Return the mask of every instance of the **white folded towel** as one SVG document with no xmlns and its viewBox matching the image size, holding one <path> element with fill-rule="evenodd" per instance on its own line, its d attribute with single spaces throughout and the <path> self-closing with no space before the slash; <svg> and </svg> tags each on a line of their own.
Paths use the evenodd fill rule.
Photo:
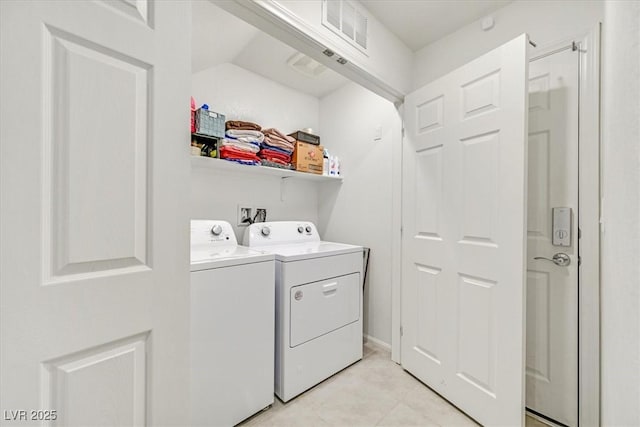
<svg viewBox="0 0 640 427">
<path fill-rule="evenodd" d="M 264 135 L 261 131 L 245 130 L 230 129 L 226 131 L 226 136 L 232 139 L 252 143 L 250 142 L 260 143 L 264 141 Z"/>
</svg>

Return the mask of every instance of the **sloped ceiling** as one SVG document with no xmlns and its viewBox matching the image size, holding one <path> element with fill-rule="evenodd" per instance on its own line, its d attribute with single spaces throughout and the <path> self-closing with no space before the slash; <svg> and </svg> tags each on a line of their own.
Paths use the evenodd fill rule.
<svg viewBox="0 0 640 427">
<path fill-rule="evenodd" d="M 225 63 L 232 63 L 283 85 L 307 94 L 320 98 L 345 84 L 349 80 L 329 69 L 316 77 L 309 77 L 288 66 L 286 61 L 298 51 L 250 25 L 206 0 L 194 0 L 192 4 L 192 72 L 196 72 Z"/>
<path fill-rule="evenodd" d="M 315 78 L 309 77 L 289 67 L 286 62 L 297 51 L 220 8 L 208 0 L 192 0 L 193 19 L 192 40 L 192 71 L 196 72 L 224 63 L 232 63 L 291 88 L 320 98 L 344 85 L 348 80 L 330 69 Z M 362 0 L 361 3 L 380 21 L 414 51 L 455 31 L 461 27 L 477 20 L 510 3 L 512 0 Z"/>
<path fill-rule="evenodd" d="M 232 62 L 239 52 L 246 48 L 250 42 L 260 31 L 254 27 L 237 18 L 206 0 L 194 0 L 192 4 L 192 72 L 197 72 L 223 63 Z"/>
</svg>

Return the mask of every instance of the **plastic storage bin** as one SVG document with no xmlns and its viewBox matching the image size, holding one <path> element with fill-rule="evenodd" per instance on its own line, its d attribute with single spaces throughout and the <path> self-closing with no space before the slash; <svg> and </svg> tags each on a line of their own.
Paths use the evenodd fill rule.
<svg viewBox="0 0 640 427">
<path fill-rule="evenodd" d="M 196 127 L 195 133 L 219 138 L 223 138 L 225 134 L 225 115 L 201 108 L 195 111 Z"/>
</svg>

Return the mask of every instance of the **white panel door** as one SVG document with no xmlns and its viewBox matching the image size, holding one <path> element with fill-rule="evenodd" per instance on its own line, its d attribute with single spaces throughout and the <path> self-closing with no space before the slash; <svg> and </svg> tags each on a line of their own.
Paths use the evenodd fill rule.
<svg viewBox="0 0 640 427">
<path fill-rule="evenodd" d="M 44 423 L 55 425 L 145 425 L 188 424 L 189 243 L 187 202 L 189 171 L 186 107 L 190 89 L 190 5 L 185 2 L 153 2 L 149 0 L 98 0 L 92 1 L 1 1 L 1 235 L 1 407 L 7 424 L 27 425 Z"/>
<path fill-rule="evenodd" d="M 403 330 L 401 360 L 403 367 L 483 425 L 522 425 L 524 414 L 524 335 L 525 227 L 527 104 L 527 36 L 523 35 L 407 96 L 405 102 L 405 139 L 403 143 L 403 215 L 402 320 Z"/>
<path fill-rule="evenodd" d="M 529 133 L 528 158 L 527 309 L 526 407 L 568 426 L 577 426 L 578 372 L 577 360 L 578 338 L 578 152 L 578 52 L 569 49 L 530 62 L 529 79 Z M 554 245 L 552 208 L 570 208 L 568 228 L 556 227 Z M 548 260 L 535 258 L 550 258 L 559 253 L 569 255 L 570 265 L 557 265 Z M 564 238 L 566 246 L 558 246 L 559 240 Z"/>
</svg>

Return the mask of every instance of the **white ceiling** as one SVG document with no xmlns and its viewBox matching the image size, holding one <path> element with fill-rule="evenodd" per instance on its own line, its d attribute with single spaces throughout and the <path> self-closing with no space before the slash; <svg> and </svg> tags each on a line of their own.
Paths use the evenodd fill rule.
<svg viewBox="0 0 640 427">
<path fill-rule="evenodd" d="M 192 71 L 196 72 L 225 63 L 232 63 L 288 87 L 319 98 L 325 96 L 348 82 L 348 80 L 330 69 L 316 77 L 309 77 L 289 67 L 286 62 L 297 51 L 220 8 L 208 0 L 193 0 L 192 5 Z M 510 0 L 361 0 L 362 4 L 380 21 L 414 51 L 453 32 L 459 28 L 483 17 L 511 2 Z"/>
<path fill-rule="evenodd" d="M 510 3 L 512 0 L 361 0 L 362 4 L 388 29 L 401 39 L 409 48 L 415 51 L 455 31 L 461 27 L 473 22 Z"/>
<path fill-rule="evenodd" d="M 206 0 L 192 1 L 192 73 L 225 63 L 232 63 L 283 85 L 307 94 L 320 98 L 347 83 L 347 79 L 330 69 L 313 78 L 305 75 L 287 65 L 287 60 L 298 51 L 250 25 Z"/>
</svg>

